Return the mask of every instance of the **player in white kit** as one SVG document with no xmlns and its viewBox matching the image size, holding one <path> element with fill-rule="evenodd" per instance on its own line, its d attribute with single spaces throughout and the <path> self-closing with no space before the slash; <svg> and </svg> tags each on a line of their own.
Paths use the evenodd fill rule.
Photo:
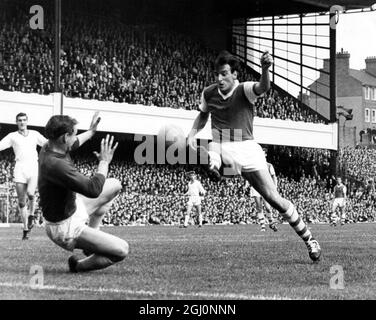
<svg viewBox="0 0 376 320">
<path fill-rule="evenodd" d="M 346 214 L 345 210 L 346 198 L 347 189 L 345 185 L 342 182 L 342 181 L 341 177 L 337 177 L 337 183 L 335 187 L 334 188 L 334 197 L 332 205 L 331 216 L 330 218 L 331 222 L 330 226 L 336 226 L 337 217 L 336 212 L 337 208 L 341 209 L 340 210 L 340 221 L 341 225 L 345 225 Z"/>
<path fill-rule="evenodd" d="M 190 179 L 188 186 L 188 191 L 184 194 L 190 197 L 189 198 L 187 205 L 187 210 L 185 215 L 184 226 L 185 228 L 188 227 L 188 224 L 190 217 L 191 212 L 194 206 L 196 208 L 198 213 L 199 227 L 203 226 L 202 225 L 202 220 L 201 201 L 201 197 L 205 195 L 207 193 L 206 192 L 201 183 L 197 179 L 197 175 L 193 172 L 189 172 L 188 175 Z"/>
<path fill-rule="evenodd" d="M 241 83 L 238 79 L 240 64 L 236 57 L 225 51 L 220 53 L 215 62 L 216 82 L 203 90 L 199 113 L 194 122 L 187 141 L 191 149 L 197 150 L 196 134 L 205 127 L 210 115 L 213 140 L 209 145 L 209 165 L 219 171 L 222 166 L 224 175 L 242 175 L 260 194 L 273 208 L 277 209 L 280 214 L 290 225 L 307 246 L 310 259 L 318 261 L 321 255 L 321 247 L 298 213 L 294 205 L 289 201 L 281 197 L 268 171 L 266 159 L 261 147 L 254 139 L 253 133 L 254 109 L 254 103 L 259 96 L 270 89 L 270 82 L 269 69 L 273 62 L 271 55 L 266 51 L 261 57 L 261 76 L 258 82 L 245 81 Z"/>
<path fill-rule="evenodd" d="M 0 141 L 0 151 L 12 147 L 15 155 L 14 181 L 16 185 L 16 189 L 18 200 L 18 206 L 23 225 L 23 240 L 28 240 L 28 234 L 33 226 L 34 221 L 35 201 L 35 194 L 38 178 L 38 154 L 36 149 L 38 145 L 41 146 L 47 141 L 39 132 L 27 129 L 28 118 L 25 113 L 19 113 L 16 117 L 16 122 L 18 127 L 18 131 L 10 133 Z M 29 206 L 27 209 L 27 199 Z"/>
</svg>

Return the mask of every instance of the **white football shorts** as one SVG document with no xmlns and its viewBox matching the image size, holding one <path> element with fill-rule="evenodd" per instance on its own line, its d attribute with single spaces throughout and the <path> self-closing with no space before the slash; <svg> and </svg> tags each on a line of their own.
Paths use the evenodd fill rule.
<svg viewBox="0 0 376 320">
<path fill-rule="evenodd" d="M 334 210 L 339 206 L 340 208 L 344 208 L 346 203 L 345 198 L 335 198 L 333 202 L 333 210 Z"/>
<path fill-rule="evenodd" d="M 189 197 L 188 205 L 191 206 L 196 206 L 201 205 L 201 197 L 199 196 L 193 196 Z"/>
<path fill-rule="evenodd" d="M 224 175 L 227 176 L 239 175 L 243 172 L 250 172 L 262 170 L 268 170 L 265 155 L 260 145 L 255 140 L 244 140 L 246 141 L 225 142 L 221 143 L 211 142 L 209 145 L 209 153 L 211 160 L 217 168 L 220 168 L 221 164 L 225 164 Z"/>
<path fill-rule="evenodd" d="M 14 170 L 14 182 L 19 183 L 28 184 L 30 184 L 34 183 L 36 188 L 38 177 L 38 162 L 32 161 L 34 162 L 27 162 L 29 163 L 21 162 L 16 162 Z"/>
<path fill-rule="evenodd" d="M 55 243 L 59 246 L 68 251 L 73 251 L 76 245 L 77 240 L 83 231 L 87 227 L 86 223 L 89 217 L 84 203 L 77 193 L 76 204 L 77 208 L 73 215 L 67 219 L 56 223 L 45 221 L 45 226 L 46 232 L 49 238 Z"/>
</svg>

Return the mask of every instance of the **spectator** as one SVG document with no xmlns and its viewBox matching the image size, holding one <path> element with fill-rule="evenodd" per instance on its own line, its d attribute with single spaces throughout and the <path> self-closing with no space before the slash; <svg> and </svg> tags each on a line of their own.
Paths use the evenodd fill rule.
<svg viewBox="0 0 376 320">
<path fill-rule="evenodd" d="M 203 46 L 196 40 L 157 25 L 125 25 L 107 16 L 99 17 L 86 14 L 75 15 L 67 12 L 62 18 L 61 82 L 62 92 L 66 97 L 92 99 L 150 106 L 167 107 L 178 109 L 197 110 L 201 100 L 201 93 L 204 87 L 214 82 L 213 63 L 216 52 Z M 16 2 L 5 3 L 6 9 L 0 12 L 0 18 L 4 22 L 0 31 L 0 90 L 17 91 L 28 93 L 50 94 L 54 87 L 53 41 L 54 35 L 50 16 L 46 14 L 45 29 L 37 32 L 24 26 L 20 21 L 27 21 L 29 13 L 24 11 L 26 6 L 21 6 Z M 272 90 L 269 94 L 258 99 L 256 103 L 256 116 L 285 120 L 312 122 L 324 122 L 311 110 L 299 106 L 295 99 L 283 96 Z M 240 80 L 253 80 L 249 69 L 243 66 Z M 12 9 L 14 14 L 9 13 Z"/>
</svg>

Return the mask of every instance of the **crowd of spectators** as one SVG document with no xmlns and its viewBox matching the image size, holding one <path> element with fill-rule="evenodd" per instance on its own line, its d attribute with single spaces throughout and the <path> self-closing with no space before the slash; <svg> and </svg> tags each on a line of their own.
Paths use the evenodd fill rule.
<svg viewBox="0 0 376 320">
<path fill-rule="evenodd" d="M 122 191 L 114 203 L 109 213 L 104 217 L 104 224 L 111 225 L 133 225 L 156 224 L 179 225 L 186 209 L 187 198 L 184 194 L 187 190 L 188 181 L 186 171 L 195 170 L 201 182 L 208 193 L 204 198 L 202 204 L 205 224 L 241 224 L 256 223 L 255 205 L 249 195 L 249 185 L 240 177 L 225 179 L 219 183 L 212 182 L 208 177 L 206 172 L 200 166 L 158 165 L 136 165 L 133 161 L 115 160 L 111 165 L 109 176 L 119 179 L 123 186 Z M 335 177 L 328 175 L 324 163 L 329 161 L 329 153 L 324 150 L 318 150 L 303 148 L 293 148 L 277 146 L 269 146 L 268 155 L 268 161 L 274 164 L 278 178 L 278 188 L 282 196 L 292 201 L 305 221 L 312 223 L 321 223 L 328 222 L 331 207 L 332 191 L 335 184 Z M 345 177 L 344 182 L 348 190 L 347 210 L 349 222 L 376 221 L 376 192 L 374 179 L 368 179 L 366 184 L 357 184 Z M 1 154 L 0 167 L 0 183 L 10 187 L 10 214 L 11 220 L 17 219 L 17 202 L 15 190 L 12 181 L 13 161 L 11 152 Z M 79 155 L 73 158 L 80 172 L 90 176 L 97 164 L 93 157 Z M 306 160 L 298 171 L 289 171 L 301 158 Z M 274 216 L 282 222 L 275 211 Z"/>
<path fill-rule="evenodd" d="M 261 118 L 268 118 L 284 120 L 300 121 L 316 123 L 326 123 L 322 120 L 307 107 L 300 106 L 296 99 L 286 96 L 282 96 L 275 90 L 271 89 L 268 93 L 261 97 L 257 99 L 255 103 L 256 115 Z"/>
<path fill-rule="evenodd" d="M 365 183 L 369 181 L 374 179 L 375 174 L 376 170 L 376 149 L 365 146 L 360 145 L 355 148 L 351 147 L 345 147 L 340 149 L 339 156 L 339 162 L 341 165 L 341 169 L 344 174 L 353 178 L 361 181 Z"/>
<path fill-rule="evenodd" d="M 197 40 L 156 25 L 125 25 L 117 20 L 95 16 L 64 14 L 62 26 L 61 77 L 62 92 L 68 97 L 186 109 L 198 109 L 203 88 L 214 81 L 213 64 L 216 52 L 203 46 Z M 124 188 L 103 223 L 117 225 L 157 223 L 166 224 L 179 224 L 185 210 L 187 200 L 184 194 L 187 187 L 186 168 L 181 166 L 157 165 L 138 166 L 132 162 L 116 160 L 111 166 L 110 176 L 118 178 Z M 8 6 L 0 10 L 0 90 L 17 91 L 28 93 L 48 94 L 52 92 L 54 79 L 53 33 L 52 24 L 47 15 L 44 30 L 32 30 L 28 25 L 30 14 L 9 0 L 6 4 L 14 9 L 10 12 Z M 329 216 L 331 191 L 335 182 L 330 173 L 331 155 L 329 151 L 278 146 L 269 146 L 268 160 L 275 166 L 279 180 L 279 189 L 282 195 L 294 202 L 305 220 L 309 222 L 327 222 Z M 375 186 L 373 174 L 376 164 L 376 150 L 363 147 L 352 148 L 347 147 L 340 150 L 339 157 L 340 167 L 347 179 L 348 193 L 347 209 L 350 221 L 375 221 Z M 203 201 L 204 219 L 206 223 L 254 223 L 255 207 L 249 196 L 249 188 L 241 178 L 226 179 L 220 183 L 212 183 L 200 167 L 189 167 L 197 172 L 204 187 L 209 192 Z M 258 117 L 309 122 L 323 122 L 315 114 L 299 105 L 297 101 L 272 89 L 255 103 L 255 112 Z M 18 217 L 16 192 L 12 181 L 13 165 L 12 151 L 0 154 L 0 184 L 9 187 L 10 202 L 9 206 L 10 220 L 15 221 Z M 94 159 L 80 155 L 75 159 L 79 170 L 86 174 L 91 174 Z M 250 71 L 243 66 L 240 80 L 255 80 Z"/>
<path fill-rule="evenodd" d="M 64 96 L 115 102 L 197 110 L 200 103 L 202 90 L 214 81 L 213 64 L 217 52 L 203 46 L 199 41 L 188 36 L 157 25 L 126 25 L 116 20 L 103 17 L 84 15 L 67 14 L 63 15 L 62 29 L 61 72 L 61 85 Z M 0 28 L 0 90 L 45 94 L 53 93 L 54 83 L 53 27 L 45 21 L 45 30 L 33 30 L 24 23 L 31 17 L 22 7 L 14 8 L 11 15 L 6 9 L 0 12 L 0 20 L 4 22 Z M 308 108 L 303 108 L 294 98 L 281 96 L 276 91 L 272 91 L 264 97 L 259 98 L 256 103 L 256 116 L 286 120 L 313 122 L 324 122 Z M 242 66 L 241 80 L 254 80 L 249 70 Z"/>
<path fill-rule="evenodd" d="M 302 148 L 298 148 L 286 146 L 268 146 L 268 161 L 278 168 L 281 173 L 285 176 L 293 179 L 298 180 L 303 176 L 319 177 L 328 181 L 330 180 L 332 156 L 329 150 L 324 149 Z"/>
</svg>

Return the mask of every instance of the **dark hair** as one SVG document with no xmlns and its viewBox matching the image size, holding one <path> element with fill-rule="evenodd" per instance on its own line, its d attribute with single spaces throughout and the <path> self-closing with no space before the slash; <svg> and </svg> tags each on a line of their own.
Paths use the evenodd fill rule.
<svg viewBox="0 0 376 320">
<path fill-rule="evenodd" d="M 235 71 L 239 72 L 240 70 L 240 64 L 238 59 L 230 53 L 227 51 L 221 51 L 217 57 L 214 64 L 215 70 L 218 70 L 220 66 L 226 65 L 226 64 L 230 65 L 231 71 L 233 73 Z"/>
<path fill-rule="evenodd" d="M 22 112 L 16 115 L 16 122 L 17 122 L 19 117 L 21 117 L 25 116 L 27 119 L 27 114 Z"/>
<path fill-rule="evenodd" d="M 47 124 L 45 128 L 45 134 L 47 138 L 47 139 L 54 140 L 58 139 L 60 136 L 66 133 L 72 134 L 74 131 L 74 126 L 78 123 L 77 120 L 65 115 L 56 115 L 51 117 Z"/>
</svg>

